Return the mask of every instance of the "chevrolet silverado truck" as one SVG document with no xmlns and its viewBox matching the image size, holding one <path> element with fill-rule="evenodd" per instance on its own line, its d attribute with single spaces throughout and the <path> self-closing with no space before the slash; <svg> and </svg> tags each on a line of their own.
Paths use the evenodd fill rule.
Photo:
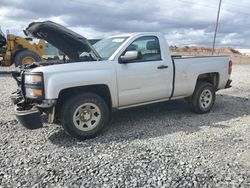
<svg viewBox="0 0 250 188">
<path fill-rule="evenodd" d="M 168 45 L 162 33 L 150 32 L 126 34 L 108 37 L 92 45 L 82 36 L 54 22 L 46 21 L 44 22 L 33 22 L 26 29 L 26 33 L 33 37 L 46 40 L 64 53 L 67 57 L 62 60 L 49 61 L 42 64 L 38 62 L 31 65 L 26 65 L 13 75 L 18 84 L 19 88 L 11 97 L 15 105 L 15 111 L 17 118 L 22 125 L 29 129 L 42 128 L 44 121 L 40 120 L 43 114 L 48 117 L 48 123 L 60 123 L 66 132 L 77 139 L 84 139 L 96 136 L 108 123 L 111 113 L 114 111 L 137 106 L 184 98 L 190 105 L 193 111 L 200 114 L 209 112 L 215 103 L 216 91 L 231 87 L 232 61 L 226 56 L 187 57 L 171 56 Z"/>
</svg>

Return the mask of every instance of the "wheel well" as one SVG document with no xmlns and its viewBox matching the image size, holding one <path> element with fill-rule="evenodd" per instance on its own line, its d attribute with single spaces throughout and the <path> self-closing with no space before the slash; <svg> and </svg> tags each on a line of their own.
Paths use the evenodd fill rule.
<svg viewBox="0 0 250 188">
<path fill-rule="evenodd" d="M 202 82 L 203 81 L 208 82 L 212 84 L 213 84 L 214 88 L 217 90 L 219 82 L 219 73 L 206 73 L 202 74 L 198 76 L 196 86 L 198 82 Z"/>
<path fill-rule="evenodd" d="M 83 86 L 68 88 L 61 91 L 60 91 L 57 103 L 57 108 L 59 105 L 59 107 L 67 100 L 71 97 L 75 95 L 78 95 L 79 93 L 88 92 L 94 93 L 98 95 L 104 99 L 108 106 L 111 111 L 112 107 L 112 104 L 110 91 L 108 86 L 103 84 L 99 84 L 97 85 Z"/>
</svg>

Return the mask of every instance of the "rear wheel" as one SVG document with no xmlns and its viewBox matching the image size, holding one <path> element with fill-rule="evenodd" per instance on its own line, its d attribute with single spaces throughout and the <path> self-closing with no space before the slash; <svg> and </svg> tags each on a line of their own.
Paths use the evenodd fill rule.
<svg viewBox="0 0 250 188">
<path fill-rule="evenodd" d="M 16 67 L 22 65 L 26 64 L 30 64 L 34 62 L 37 62 L 42 61 L 41 57 L 36 53 L 32 51 L 28 50 L 24 50 L 19 52 L 17 52 L 19 53 L 15 56 L 14 61 Z"/>
<path fill-rule="evenodd" d="M 99 96 L 93 93 L 85 93 L 73 98 L 69 99 L 65 104 L 62 109 L 61 118 L 62 125 L 65 131 L 74 137 L 81 140 L 94 137 L 102 130 L 107 123 L 109 118 L 109 112 L 108 107 L 105 101 Z"/>
<path fill-rule="evenodd" d="M 209 112 L 212 108 L 214 104 L 215 100 L 215 90 L 214 86 L 210 83 L 206 82 L 198 82 L 194 92 L 192 96 L 189 100 L 190 105 L 193 111 L 201 114 Z"/>
</svg>

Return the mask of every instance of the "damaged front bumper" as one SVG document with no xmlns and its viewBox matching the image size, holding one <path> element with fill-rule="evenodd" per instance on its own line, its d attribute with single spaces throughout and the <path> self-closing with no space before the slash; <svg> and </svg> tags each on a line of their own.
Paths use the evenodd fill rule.
<svg viewBox="0 0 250 188">
<path fill-rule="evenodd" d="M 16 80 L 18 87 L 17 91 L 12 93 L 10 97 L 15 106 L 14 108 L 15 110 L 15 114 L 19 122 L 25 127 L 29 129 L 37 129 L 43 127 L 41 115 L 45 112 L 48 116 L 48 123 L 53 123 L 54 119 L 55 110 L 55 106 L 56 100 L 46 100 L 42 97 L 33 98 L 29 98 L 25 97 L 25 82 L 24 84 L 25 69 L 21 69 L 21 71 L 19 72 L 14 72 L 12 75 L 15 80 Z M 42 86 L 35 83 L 32 86 L 32 88 L 41 88 Z"/>
<path fill-rule="evenodd" d="M 19 122 L 25 127 L 29 129 L 35 129 L 42 128 L 43 126 L 41 119 L 41 115 L 40 111 L 36 108 L 32 108 L 27 110 L 23 110 L 20 106 L 16 105 L 15 108 L 15 114 Z"/>
<path fill-rule="evenodd" d="M 14 104 L 15 104 L 14 111 L 15 109 L 15 114 L 19 122 L 25 127 L 29 129 L 35 129 L 42 128 L 43 125 L 41 119 L 41 113 L 35 106 L 27 105 L 23 99 L 23 98 L 19 92 L 18 91 L 11 94 L 11 99 Z"/>
</svg>

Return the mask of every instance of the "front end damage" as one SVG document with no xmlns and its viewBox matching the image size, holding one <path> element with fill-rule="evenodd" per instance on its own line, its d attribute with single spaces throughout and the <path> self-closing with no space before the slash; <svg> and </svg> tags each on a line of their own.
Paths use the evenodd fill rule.
<svg viewBox="0 0 250 188">
<path fill-rule="evenodd" d="M 37 129 L 43 127 L 42 118 L 41 118 L 43 114 L 47 114 L 48 116 L 48 121 L 49 123 L 53 123 L 54 119 L 55 107 L 55 100 L 44 100 L 43 78 L 41 81 L 43 82 L 39 82 L 40 80 L 34 80 L 38 82 L 31 83 L 26 83 L 25 84 L 25 79 L 26 77 L 26 82 L 29 77 L 29 75 L 32 75 L 35 79 L 34 74 L 29 72 L 24 69 L 26 68 L 22 68 L 21 70 L 12 74 L 13 78 L 16 80 L 18 87 L 17 91 L 13 92 L 10 97 L 15 106 L 14 111 L 15 109 L 15 114 L 19 122 L 25 127 L 29 129 Z M 32 90 L 36 92 L 37 96 L 32 94 L 28 93 L 31 89 Z M 37 76 L 37 72 L 36 74 L 35 76 Z M 39 78 L 38 76 L 36 79 Z"/>
<path fill-rule="evenodd" d="M 35 129 L 42 128 L 41 113 L 38 109 L 34 108 L 26 109 L 21 106 L 20 104 L 15 106 L 15 114 L 19 122 L 25 127 L 29 129 Z"/>
<path fill-rule="evenodd" d="M 29 36 L 34 37 L 38 39 L 42 39 L 48 42 L 60 50 L 64 55 L 63 60 L 50 60 L 41 62 L 37 62 L 29 65 L 23 65 L 20 70 L 20 71 L 13 73 L 13 78 L 17 81 L 18 87 L 17 91 L 11 94 L 11 98 L 15 106 L 15 110 L 16 116 L 20 123 L 24 126 L 30 129 L 36 129 L 42 127 L 41 115 L 46 114 L 48 115 L 48 123 L 53 123 L 55 119 L 58 123 L 59 119 L 55 116 L 56 100 L 51 100 L 45 99 L 44 83 L 43 72 L 32 72 L 31 70 L 37 67 L 42 66 L 54 66 L 66 63 L 74 62 L 97 61 L 101 59 L 100 55 L 99 55 L 95 49 L 89 42 L 86 38 L 56 23 L 49 21 L 44 22 L 32 22 L 25 30 L 26 35 Z M 86 55 L 81 56 L 82 53 Z"/>
</svg>

